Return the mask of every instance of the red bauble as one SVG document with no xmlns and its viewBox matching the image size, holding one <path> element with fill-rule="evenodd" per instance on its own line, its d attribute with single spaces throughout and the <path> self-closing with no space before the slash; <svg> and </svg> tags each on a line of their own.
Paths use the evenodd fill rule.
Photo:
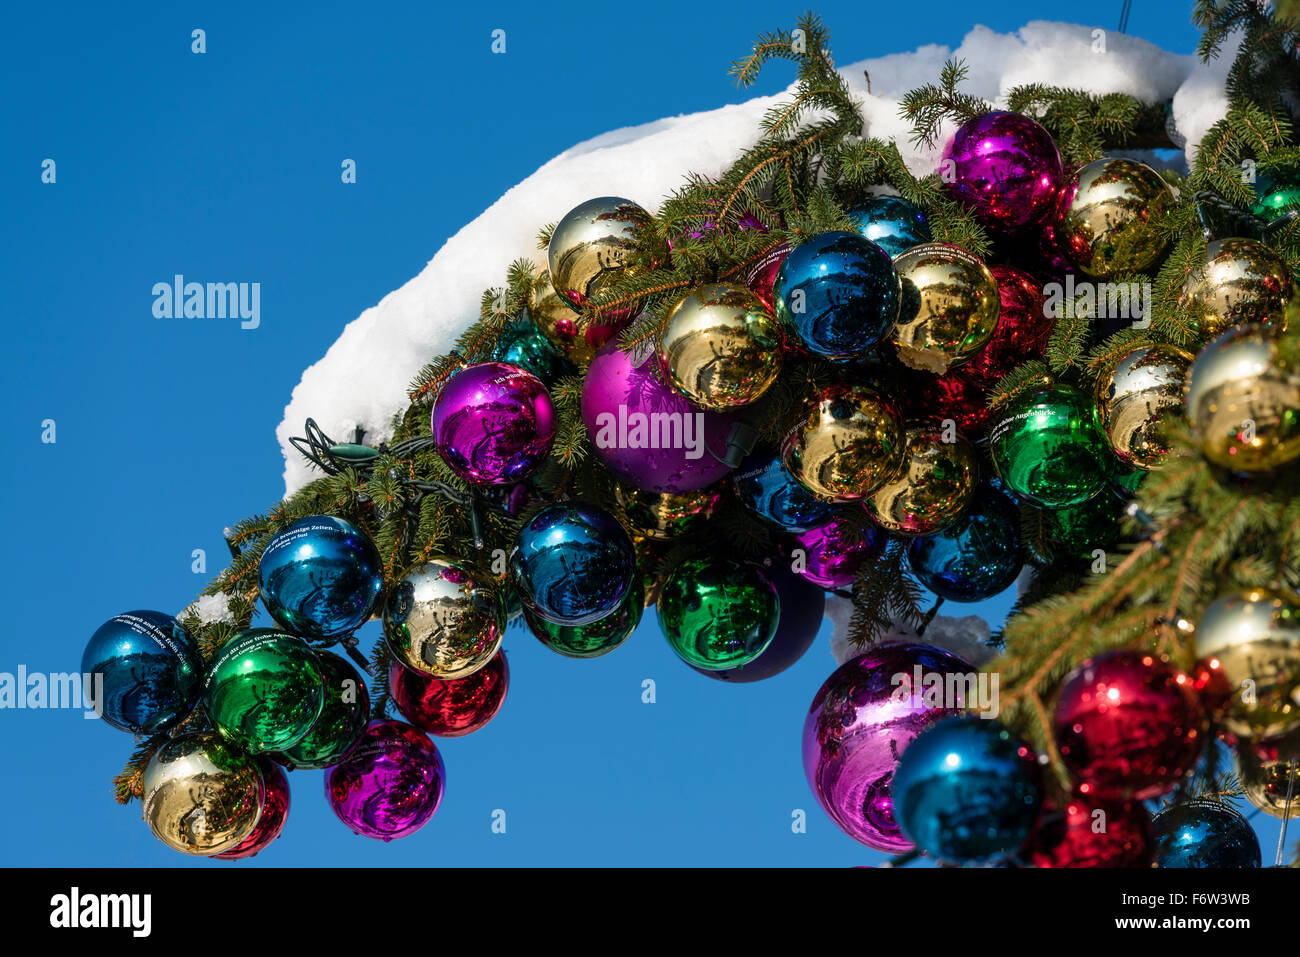
<svg viewBox="0 0 1300 957">
<path fill-rule="evenodd" d="M 459 679 L 443 679 L 416 672 L 394 660 L 390 666 L 388 677 L 390 696 L 401 714 L 412 724 L 431 735 L 445 737 L 463 736 L 483 727 L 496 715 L 504 702 L 509 682 L 509 670 L 504 652 L 499 650 L 487 664 L 469 676 Z"/>
<path fill-rule="evenodd" d="M 238 860 L 254 856 L 279 837 L 286 822 L 290 804 L 290 790 L 287 775 L 281 767 L 264 756 L 258 756 L 257 763 L 262 773 L 265 787 L 265 795 L 261 814 L 253 830 L 241 843 L 227 851 L 212 856 L 217 859 L 228 860 Z"/>
<path fill-rule="evenodd" d="M 1045 299 L 1041 283 L 1027 272 L 1010 266 L 994 266 L 990 270 L 998 284 L 1000 307 L 998 323 L 991 339 L 969 362 L 959 368 L 963 377 L 986 390 L 1026 360 L 1043 357 L 1055 320 L 1046 316 Z"/>
<path fill-rule="evenodd" d="M 993 413 L 987 406 L 988 390 L 966 377 L 964 368 L 959 367 L 941 375 L 921 374 L 912 379 L 913 387 L 909 390 L 909 415 L 954 420 L 961 435 L 974 440 L 983 435 L 991 423 Z"/>
<path fill-rule="evenodd" d="M 773 292 L 775 279 L 781 265 L 790 251 L 789 244 L 781 243 L 766 254 L 750 268 L 745 277 L 745 284 L 764 304 L 769 310 L 773 309 Z M 788 335 L 787 339 L 795 338 Z"/>
<path fill-rule="evenodd" d="M 1076 795 L 1070 798 L 1063 809 L 1052 805 L 1045 805 L 1021 855 L 1027 866 L 1043 868 L 1135 868 L 1150 866 L 1152 859 L 1150 817 L 1144 806 L 1138 801 L 1102 801 L 1090 795 Z"/>
<path fill-rule="evenodd" d="M 1121 649 L 1083 662 L 1065 678 L 1055 709 L 1054 730 L 1061 757 L 1079 782 L 1079 793 L 1098 800 L 1132 799 L 1145 800 L 1168 792 L 1192 769 L 1207 737 L 1205 715 L 1193 690 L 1193 679 L 1153 654 Z"/>
</svg>

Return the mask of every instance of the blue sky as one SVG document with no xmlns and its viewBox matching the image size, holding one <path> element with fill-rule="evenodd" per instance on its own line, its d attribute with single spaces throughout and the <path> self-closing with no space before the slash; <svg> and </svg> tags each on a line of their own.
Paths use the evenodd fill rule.
<svg viewBox="0 0 1300 957">
<path fill-rule="evenodd" d="M 12 8 L 0 41 L 6 148 L 0 152 L 6 306 L 1 357 L 10 466 L 2 472 L 8 540 L 0 555 L 10 621 L 0 632 L 0 671 L 76 671 L 85 640 L 104 619 L 133 608 L 181 609 L 209 577 L 191 572 L 193 549 L 206 549 L 209 575 L 222 564 L 221 527 L 272 504 L 283 489 L 274 428 L 302 369 L 320 357 L 346 322 L 418 271 L 449 236 L 542 163 L 572 144 L 613 128 L 742 100 L 724 71 L 761 30 L 791 25 L 801 6 L 759 3 L 372 5 L 317 3 L 291 11 L 250 3 L 147 5 L 44 4 Z M 725 685 L 694 674 L 673 657 L 651 617 L 621 650 L 599 661 L 563 660 L 517 629 L 507 639 L 513 682 L 502 714 L 476 735 L 439 743 L 449 771 L 446 798 L 435 819 L 415 837 L 385 845 L 351 835 L 326 808 L 319 772 L 295 772 L 290 823 L 273 849 L 241 865 L 191 861 L 154 842 L 133 807 L 113 803 L 110 782 L 132 748 L 129 737 L 71 711 L 0 711 L 7 784 L 0 791 L 0 860 L 8 864 L 257 866 L 264 865 L 858 865 L 880 859 L 838 832 L 817 808 L 800 769 L 799 738 L 805 709 L 833 663 L 823 640 L 790 672 L 760 685 Z M 819 4 L 844 59 L 875 56 L 933 42 L 955 45 L 976 21 L 1006 31 L 1042 14 L 1041 4 L 929 2 L 922 17 L 912 8 L 841 2 Z M 174 275 L 261 282 L 263 326 L 244 333 L 232 322 L 155 320 L 150 288 Z M 1193 50 L 1195 31 L 1166 4 L 1136 3 L 1128 30 L 1181 53 Z M 1116 25 L 1121 3 L 1053 7 L 1052 14 Z M 342 159 L 358 160 L 358 183 L 339 184 Z M 772 93 L 790 80 L 778 67 L 756 90 Z M 507 30 L 507 55 L 488 52 L 493 28 Z M 189 52 L 194 27 L 207 31 L 207 54 Z M 808 811 L 807 834 L 791 833 L 791 812 Z M 40 183 L 43 159 L 57 161 L 57 183 Z M 641 681 L 657 681 L 657 703 L 641 703 Z M 57 443 L 40 443 L 44 419 L 56 420 Z M 506 834 L 491 833 L 493 810 L 506 810 Z"/>
</svg>

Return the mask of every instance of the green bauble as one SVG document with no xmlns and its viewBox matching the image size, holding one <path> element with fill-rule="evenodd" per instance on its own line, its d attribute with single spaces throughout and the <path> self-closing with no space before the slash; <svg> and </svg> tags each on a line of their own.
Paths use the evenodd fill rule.
<svg viewBox="0 0 1300 957">
<path fill-rule="evenodd" d="M 1027 392 L 1011 402 L 989 435 L 989 446 L 996 474 L 1018 497 L 1044 508 L 1064 508 L 1081 504 L 1094 496 L 1105 484 L 1112 455 L 1109 443 L 1100 425 L 1094 404 L 1076 388 L 1063 385 L 1054 385 Z"/>
<path fill-rule="evenodd" d="M 1252 213 L 1270 222 L 1280 218 L 1293 209 L 1300 209 L 1300 162 L 1258 169 L 1255 185 L 1256 202 L 1252 207 Z"/>
<path fill-rule="evenodd" d="M 323 678 L 324 703 L 319 716 L 305 737 L 283 754 L 296 767 L 310 769 L 331 767 L 339 762 L 365 731 L 370 718 L 369 695 L 365 682 L 349 662 L 338 655 L 323 651 L 316 651 Z"/>
<path fill-rule="evenodd" d="M 1046 509 L 1041 511 L 1044 536 L 1051 554 L 1039 559 L 1092 562 L 1097 558 L 1093 553 L 1096 549 L 1109 550 L 1118 542 L 1121 522 L 1126 502 L 1108 490 L 1104 490 L 1080 505 L 1059 509 Z"/>
<path fill-rule="evenodd" d="M 569 626 L 549 622 L 525 608 L 523 614 L 530 630 L 545 646 L 562 655 L 575 658 L 592 658 L 604 655 L 619 647 L 633 632 L 639 623 L 645 606 L 644 588 L 641 578 L 637 575 L 623 600 L 613 613 L 587 625 Z"/>
<path fill-rule="evenodd" d="M 658 619 L 661 629 L 675 653 L 690 665 L 709 671 L 722 671 L 742 666 L 754 660 L 767 648 L 776 632 L 780 613 L 780 603 L 774 586 L 758 567 L 718 557 L 685 559 L 668 573 L 657 602 Z"/>
<path fill-rule="evenodd" d="M 241 632 L 224 646 L 204 679 L 204 704 L 209 715 L 223 736 L 251 753 L 283 751 L 304 739 L 321 713 L 324 700 L 322 672 L 316 653 L 300 638 L 276 630 L 259 628 Z"/>
</svg>

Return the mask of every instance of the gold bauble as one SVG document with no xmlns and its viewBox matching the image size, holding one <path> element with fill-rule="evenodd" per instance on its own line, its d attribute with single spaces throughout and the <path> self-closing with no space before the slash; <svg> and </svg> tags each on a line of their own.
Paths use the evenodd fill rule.
<svg viewBox="0 0 1300 957">
<path fill-rule="evenodd" d="M 500 648 L 505 626 L 505 613 L 495 578 L 467 568 L 452 558 L 435 557 L 405 575 L 393 588 L 386 605 L 384 616 L 384 631 L 389 647 L 402 663 L 417 671 L 443 679 L 466 678 L 488 663 Z"/>
<path fill-rule="evenodd" d="M 670 312 L 659 339 L 659 356 L 671 385 L 697 405 L 708 410 L 720 411 L 749 404 L 761 396 L 776 379 L 782 367 L 781 333 L 778 321 L 754 294 L 744 286 L 720 283 L 700 285 L 684 297 Z"/>
<path fill-rule="evenodd" d="M 599 197 L 584 202 L 567 213 L 554 229 L 548 247 L 548 263 L 552 286 L 574 309 L 580 309 L 603 290 L 656 268 L 667 259 L 667 244 L 655 235 L 650 214 L 634 202 L 618 197 Z M 607 320 L 629 319 L 637 310 L 631 307 L 607 314 Z"/>
<path fill-rule="evenodd" d="M 839 385 L 824 389 L 816 399 L 808 415 L 786 434 L 782 447 L 782 460 L 793 476 L 817 496 L 837 501 L 858 500 L 870 494 L 897 474 L 902 464 L 905 441 L 904 425 L 897 407 L 870 387 L 859 385 Z"/>
<path fill-rule="evenodd" d="M 1226 728 L 1241 737 L 1274 738 L 1300 728 L 1300 595 L 1276 590 L 1258 589 L 1225 595 L 1209 605 L 1195 631 L 1195 654 L 1204 669 L 1220 671 L 1230 693 L 1223 721 Z"/>
<path fill-rule="evenodd" d="M 191 855 L 210 856 L 235 848 L 254 830 L 262 811 L 265 794 L 264 780 L 254 758 L 209 731 L 181 735 L 166 741 L 150 759 L 143 776 L 143 817 L 156 838 L 172 849 Z"/>
<path fill-rule="evenodd" d="M 1168 241 L 1158 225 L 1175 202 L 1173 191 L 1153 168 L 1131 159 L 1108 156 L 1080 168 L 1062 192 L 1068 201 L 1063 204 L 1054 231 L 1065 255 L 1087 275 L 1102 278 L 1126 272 L 1141 272 L 1151 267 L 1166 249 Z"/>
<path fill-rule="evenodd" d="M 901 471 L 865 499 L 865 507 L 871 519 L 887 531 L 907 536 L 928 535 L 939 531 L 956 519 L 968 505 L 973 495 L 978 475 L 975 453 L 967 440 L 954 430 L 950 432 L 942 423 L 910 423 L 907 429 Z"/>
<path fill-rule="evenodd" d="M 1203 262 L 1184 282 L 1178 301 L 1179 311 L 1197 331 L 1202 342 L 1213 338 L 1236 326 L 1253 323 L 1273 326 L 1281 330 L 1300 318 L 1300 289 L 1282 257 L 1264 243 L 1247 237 L 1214 241 L 1208 245 Z"/>
<path fill-rule="evenodd" d="M 1300 734 L 1293 733 L 1282 737 L 1260 741 L 1239 741 L 1236 752 L 1238 778 L 1247 798 L 1253 806 L 1275 817 L 1288 818 L 1296 816 L 1300 809 Z M 1288 794 L 1290 798 L 1288 811 Z"/>
<path fill-rule="evenodd" d="M 544 274 L 531 287 L 528 313 L 534 324 L 557 351 L 581 370 L 587 367 L 598 350 L 617 334 L 625 324 L 623 320 L 609 321 L 602 319 L 596 323 L 572 309 L 555 291 Z"/>
<path fill-rule="evenodd" d="M 987 267 L 979 258 L 961 247 L 941 242 L 926 242 L 905 250 L 894 259 L 894 266 L 901 282 L 902 294 L 898 319 L 889 334 L 901 362 L 911 368 L 941 374 L 973 357 L 990 339 L 996 329 L 999 313 L 999 293 L 996 281 Z"/>
<path fill-rule="evenodd" d="M 615 497 L 625 512 L 635 545 L 638 536 L 659 540 L 668 540 L 684 534 L 708 519 L 721 496 L 721 490 L 716 486 L 698 490 L 679 493 L 658 493 L 615 484 Z"/>
<path fill-rule="evenodd" d="M 1300 456 L 1300 377 L 1278 364 L 1275 341 L 1264 326 L 1248 326 L 1228 331 L 1205 346 L 1197 356 L 1186 377 L 1183 398 L 1184 412 L 1200 452 L 1212 463 L 1238 472 L 1265 472 L 1283 466 Z"/>
<path fill-rule="evenodd" d="M 1169 410 L 1181 407 L 1185 376 L 1193 360 L 1192 354 L 1174 346 L 1159 344 L 1134 346 L 1113 359 L 1100 372 L 1094 394 L 1101 424 L 1117 457 L 1131 467 L 1147 470 L 1157 467 L 1170 449 L 1161 429 L 1161 419 Z"/>
</svg>

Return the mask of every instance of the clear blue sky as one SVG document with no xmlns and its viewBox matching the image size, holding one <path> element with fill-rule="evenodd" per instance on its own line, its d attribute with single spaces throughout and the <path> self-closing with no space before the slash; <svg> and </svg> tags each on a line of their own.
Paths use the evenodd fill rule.
<svg viewBox="0 0 1300 957">
<path fill-rule="evenodd" d="M 7 541 L 0 555 L 8 620 L 0 635 L 0 671 L 77 671 L 85 639 L 103 620 L 126 609 L 181 609 L 208 577 L 190 572 L 192 549 L 206 548 L 211 573 L 223 560 L 222 526 L 270 505 L 283 490 L 274 428 L 302 369 L 320 357 L 346 322 L 417 272 L 448 237 L 546 160 L 573 144 L 612 128 L 741 100 L 724 71 L 761 30 L 791 25 L 802 4 L 667 3 L 310 4 L 182 3 L 162 13 L 151 4 L 23 4 L 10 9 L 0 43 L 5 148 L 0 153 L 4 254 L 3 389 L 9 466 L 2 471 Z M 319 771 L 292 774 L 293 809 L 283 838 L 253 862 L 196 866 L 444 864 L 857 865 L 880 859 L 838 832 L 817 808 L 800 769 L 799 736 L 807 704 L 834 664 L 823 641 L 795 669 L 765 684 L 734 686 L 699 677 L 673 658 L 651 617 L 612 657 L 591 661 L 563 660 L 517 629 L 507 639 L 513 681 L 504 710 L 483 732 L 440 744 L 449 782 L 440 812 L 418 836 L 386 845 L 351 835 L 325 807 Z M 135 806 L 117 807 L 109 783 L 132 748 L 129 737 L 71 711 L 0 711 L 6 782 L 0 790 L 0 861 L 44 865 L 177 865 L 189 861 L 152 840 Z M 1040 3 L 933 1 L 918 9 L 833 1 L 820 4 L 844 61 L 959 40 L 976 21 L 1006 31 L 1046 12 Z M 151 316 L 151 286 L 174 275 L 262 282 L 262 328 L 243 333 L 231 322 L 161 321 Z M 1128 31 L 1188 53 L 1196 37 L 1179 5 L 1137 1 Z M 1050 14 L 1115 27 L 1121 3 L 1054 6 Z M 342 158 L 358 160 L 359 183 L 339 184 Z M 489 33 L 507 29 L 508 54 L 492 56 Z M 207 30 L 207 54 L 190 54 L 190 30 Z M 791 834 L 792 809 L 808 810 L 808 834 Z M 41 185 L 40 162 L 57 160 L 57 185 Z M 57 420 L 57 444 L 40 444 L 41 420 Z M 641 704 L 641 680 L 658 681 L 658 703 Z M 778 90 L 791 76 L 777 67 L 758 92 Z M 507 834 L 491 834 L 491 813 L 507 810 Z"/>
</svg>

